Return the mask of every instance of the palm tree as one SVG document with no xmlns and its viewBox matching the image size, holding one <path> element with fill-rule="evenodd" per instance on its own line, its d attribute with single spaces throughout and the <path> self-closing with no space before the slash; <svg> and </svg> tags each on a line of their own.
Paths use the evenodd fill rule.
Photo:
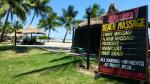
<svg viewBox="0 0 150 84">
<path fill-rule="evenodd" d="M 16 45 L 17 35 L 16 37 L 17 30 L 24 28 L 23 27 L 21 23 L 18 22 L 20 21 L 15 21 L 13 25 L 13 29 L 15 32 L 15 41 L 14 39 L 15 43 L 15 47 Z"/>
<path fill-rule="evenodd" d="M 20 24 L 20 20 L 19 22 L 18 20 L 14 22 L 12 26 L 13 26 L 14 31 L 13 32 L 16 30 L 23 29 L 23 26 L 21 22 Z"/>
<path fill-rule="evenodd" d="M 45 31 L 49 30 L 48 31 L 48 40 L 49 42 L 50 34 L 51 30 L 56 31 L 56 27 L 62 26 L 60 25 L 62 24 L 58 21 L 58 17 L 56 13 L 51 13 L 53 14 L 49 14 L 47 18 L 43 19 L 40 19 L 38 26 L 38 28 L 44 28 Z"/>
<path fill-rule="evenodd" d="M 2 31 L 2 22 L 0 20 L 0 35 Z"/>
<path fill-rule="evenodd" d="M 16 22 L 12 23 L 8 21 L 7 20 L 6 27 L 6 32 L 4 33 L 8 34 L 12 33 L 16 30 L 24 28 L 23 27 L 23 25 L 18 22 L 20 21 L 14 21 Z M 18 29 L 17 26 L 16 25 L 18 25 Z"/>
<path fill-rule="evenodd" d="M 39 16 L 42 16 L 44 19 L 45 13 L 49 13 L 53 10 L 52 9 L 51 7 L 46 4 L 48 4 L 50 0 L 29 0 L 29 3 L 32 10 L 33 8 L 34 12 L 33 16 L 30 23 L 30 25 L 31 25 L 34 19 L 35 15 L 37 16 L 41 15 Z"/>
<path fill-rule="evenodd" d="M 64 43 L 67 35 L 69 31 L 70 33 L 72 29 L 71 29 L 73 24 L 75 20 L 76 15 L 77 17 L 78 11 L 74 10 L 74 6 L 69 5 L 67 11 L 66 9 L 62 9 L 62 13 L 64 14 L 60 17 L 61 24 L 62 23 L 66 29 L 66 32 L 64 37 L 63 42 Z"/>
<path fill-rule="evenodd" d="M 96 17 L 97 16 L 103 15 L 105 11 L 103 8 L 100 8 L 100 5 L 95 3 L 94 5 L 93 3 L 92 10 L 92 18 Z"/>
<path fill-rule="evenodd" d="M 6 30 L 5 34 L 8 34 L 13 32 L 14 31 L 12 25 L 9 21 L 7 21 L 6 26 Z"/>
<path fill-rule="evenodd" d="M 95 3 L 94 3 L 92 7 L 92 13 L 91 18 L 95 18 L 96 17 L 104 14 L 105 12 L 106 11 L 102 8 L 101 8 L 99 4 Z M 83 18 L 87 18 L 87 15 L 84 15 Z"/>
<path fill-rule="evenodd" d="M 3 38 L 6 28 L 6 24 L 8 21 L 8 20 L 10 16 L 12 21 L 14 15 L 15 15 L 21 19 L 23 21 L 27 20 L 26 19 L 26 15 L 28 12 L 29 8 L 25 0 L 1 0 L 0 5 L 0 14 L 2 17 L 6 17 L 5 22 L 4 20 L 4 25 L 3 25 L 1 37 L 0 42 L 4 41 L 3 40 Z"/>
</svg>

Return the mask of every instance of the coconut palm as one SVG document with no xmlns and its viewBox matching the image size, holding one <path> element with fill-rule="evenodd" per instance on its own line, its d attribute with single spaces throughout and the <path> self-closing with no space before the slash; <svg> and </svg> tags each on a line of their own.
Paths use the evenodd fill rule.
<svg viewBox="0 0 150 84">
<path fill-rule="evenodd" d="M 2 22 L 0 20 L 0 35 L 2 31 Z"/>
<path fill-rule="evenodd" d="M 62 24 L 58 21 L 58 17 L 56 13 L 51 13 L 53 14 L 49 14 L 47 18 L 43 19 L 40 19 L 38 26 L 38 28 L 44 28 L 45 31 L 48 31 L 48 40 L 49 42 L 50 34 L 51 30 L 56 31 L 56 27 L 62 26 L 60 25 Z"/>
<path fill-rule="evenodd" d="M 3 25 L 1 37 L 0 42 L 4 41 L 3 40 L 3 38 L 6 28 L 6 24 L 8 21 L 8 20 L 10 16 L 12 21 L 14 15 L 15 15 L 21 19 L 23 21 L 27 20 L 26 19 L 26 15 L 28 12 L 29 8 L 27 4 L 26 5 L 26 0 L 1 0 L 0 5 L 0 14 L 2 17 L 6 17 L 5 22 L 4 20 L 4 25 Z"/>
<path fill-rule="evenodd" d="M 35 15 L 38 16 L 40 15 L 41 16 L 44 18 L 44 16 L 47 12 L 47 14 L 51 12 L 52 10 L 52 9 L 49 5 L 48 7 L 48 3 L 51 1 L 49 0 L 29 0 L 29 3 L 31 8 L 34 12 L 33 16 L 31 20 L 30 25 L 31 25 L 34 19 Z"/>
<path fill-rule="evenodd" d="M 94 3 L 92 7 L 92 13 L 91 18 L 95 18 L 96 17 L 104 14 L 105 12 L 106 11 L 102 8 L 101 8 L 99 4 L 95 3 Z M 84 15 L 83 18 L 87 18 L 87 15 Z"/>
<path fill-rule="evenodd" d="M 21 24 L 20 21 L 19 22 L 18 20 L 14 22 L 13 25 L 12 25 L 14 30 L 24 29 L 23 28 L 22 22 Z"/>
<path fill-rule="evenodd" d="M 18 22 L 20 21 L 14 21 L 16 22 L 12 23 L 8 21 L 7 20 L 6 27 L 6 32 L 4 33 L 8 34 L 12 33 L 16 30 L 24 28 L 22 27 L 24 26 L 20 23 Z"/>
<path fill-rule="evenodd" d="M 100 5 L 95 3 L 94 5 L 93 3 L 92 10 L 92 18 L 97 17 L 95 16 L 99 16 L 103 14 L 104 14 L 105 10 L 102 8 L 100 8 Z"/>
<path fill-rule="evenodd" d="M 77 12 L 74 8 L 74 6 L 69 5 L 67 11 L 66 9 L 62 9 L 62 13 L 64 14 L 60 17 L 61 24 L 62 23 L 66 29 L 66 32 L 64 37 L 63 42 L 64 43 L 67 35 L 69 31 L 70 32 L 71 32 L 73 23 L 74 23 L 75 19 L 76 15 L 77 17 L 78 11 Z"/>
<path fill-rule="evenodd" d="M 20 23 L 18 22 L 20 21 L 15 21 L 13 25 L 13 29 L 15 32 L 15 41 L 14 39 L 15 43 L 15 47 L 16 46 L 16 42 L 17 38 L 16 34 L 17 30 L 24 28 L 22 27 L 24 26 Z"/>
<path fill-rule="evenodd" d="M 9 21 L 7 21 L 6 26 L 6 30 L 5 34 L 8 34 L 13 32 L 14 31 L 12 25 Z"/>
</svg>

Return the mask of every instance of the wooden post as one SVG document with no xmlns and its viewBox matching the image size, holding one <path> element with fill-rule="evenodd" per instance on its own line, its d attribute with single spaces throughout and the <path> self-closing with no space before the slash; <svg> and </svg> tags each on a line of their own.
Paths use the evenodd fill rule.
<svg viewBox="0 0 150 84">
<path fill-rule="evenodd" d="M 72 42 L 71 51 L 74 52 L 74 42 L 75 32 L 75 28 L 73 26 L 72 33 L 73 31 L 72 38 Z"/>
<path fill-rule="evenodd" d="M 86 13 L 88 17 L 88 24 L 87 37 L 87 70 L 89 70 L 89 60 L 90 48 L 90 37 L 89 39 L 90 35 L 90 17 L 92 13 L 91 7 L 90 7 L 86 9 Z"/>
</svg>

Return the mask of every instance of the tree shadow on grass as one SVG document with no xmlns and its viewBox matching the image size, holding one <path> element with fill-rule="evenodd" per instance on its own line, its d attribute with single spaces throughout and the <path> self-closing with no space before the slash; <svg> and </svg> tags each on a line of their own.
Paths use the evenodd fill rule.
<svg viewBox="0 0 150 84">
<path fill-rule="evenodd" d="M 49 61 L 49 63 L 52 62 L 54 62 L 66 59 L 72 59 L 74 57 L 70 56 L 66 56 L 64 57 L 63 57 L 56 59 Z"/>
<path fill-rule="evenodd" d="M 30 48 L 18 46 L 0 46 L 0 51 L 4 51 L 11 50 L 16 52 L 17 53 L 25 53 L 29 51 L 30 50 L 32 49 Z"/>
<path fill-rule="evenodd" d="M 68 64 L 67 64 L 64 66 L 57 67 L 48 69 L 41 73 L 40 75 L 46 75 L 52 73 L 58 72 L 58 70 L 61 74 L 62 73 L 67 70 L 68 66 L 74 63 L 70 63 Z"/>
<path fill-rule="evenodd" d="M 41 54 L 39 55 L 47 55 L 56 54 L 56 52 L 50 52 Z"/>
<path fill-rule="evenodd" d="M 52 66 L 48 67 L 46 67 L 39 69 L 34 70 L 27 72 L 23 73 L 13 76 L 13 78 L 14 78 L 26 75 L 36 73 L 47 70 L 53 71 L 58 70 L 62 69 L 60 68 L 66 67 L 71 64 L 75 64 L 80 62 L 82 60 L 76 60 L 69 62 L 65 63 Z M 63 68 L 65 69 L 67 68 Z"/>
<path fill-rule="evenodd" d="M 0 51 L 12 50 L 13 46 L 0 46 Z"/>
<path fill-rule="evenodd" d="M 17 53 L 26 53 L 30 51 L 31 49 L 32 48 L 22 47 L 14 47 L 13 50 Z"/>
<path fill-rule="evenodd" d="M 60 54 L 66 54 L 63 52 L 57 52 L 49 51 L 51 52 L 40 54 L 42 55 L 46 55 L 55 54 L 60 55 L 58 54 L 62 55 Z"/>
</svg>

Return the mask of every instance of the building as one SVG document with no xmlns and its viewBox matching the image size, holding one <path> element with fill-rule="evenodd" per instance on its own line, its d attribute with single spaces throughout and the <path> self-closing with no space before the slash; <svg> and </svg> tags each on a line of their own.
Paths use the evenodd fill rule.
<svg viewBox="0 0 150 84">
<path fill-rule="evenodd" d="M 83 48 L 85 52 L 86 52 L 88 45 L 88 40 L 90 41 L 89 43 L 90 49 L 90 53 L 97 54 L 98 54 L 99 47 L 100 45 L 100 41 L 99 43 L 101 34 L 102 22 L 102 18 L 100 15 L 99 17 L 93 18 L 91 18 L 90 27 L 90 31 L 88 31 L 87 21 L 83 22 L 78 25 L 78 27 L 75 32 L 74 43 L 74 47 L 79 48 Z M 88 34 L 90 35 L 88 38 Z"/>
<path fill-rule="evenodd" d="M 78 25 L 78 26 L 75 32 L 74 43 L 73 41 L 74 45 L 73 43 L 74 46 L 72 47 L 77 48 L 82 48 L 86 53 L 86 51 L 88 47 L 88 40 L 90 41 L 89 43 L 90 53 L 97 54 L 98 54 L 98 53 L 100 46 L 101 31 L 103 20 L 103 16 L 99 16 L 95 18 L 91 18 L 90 21 L 90 31 L 88 31 L 89 26 L 88 28 L 87 24 L 88 22 L 86 21 L 88 20 L 86 20 Z M 107 13 L 107 14 L 111 14 L 119 12 L 118 9 L 117 10 L 113 2 L 109 7 L 109 9 Z M 90 35 L 88 38 L 88 34 Z"/>
</svg>

